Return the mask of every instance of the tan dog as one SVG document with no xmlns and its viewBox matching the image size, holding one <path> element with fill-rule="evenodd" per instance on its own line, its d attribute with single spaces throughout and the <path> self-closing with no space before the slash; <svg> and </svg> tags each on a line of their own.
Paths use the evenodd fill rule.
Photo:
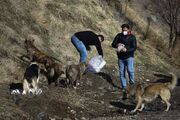
<svg viewBox="0 0 180 120">
<path fill-rule="evenodd" d="M 142 111 L 144 107 L 145 103 L 151 102 L 157 98 L 159 95 L 162 100 L 162 101 L 166 103 L 167 107 L 165 111 L 168 111 L 170 107 L 170 105 L 171 105 L 169 101 L 171 96 L 171 92 L 170 91 L 174 89 L 177 83 L 177 78 L 175 74 L 171 73 L 170 74 L 172 75 L 172 79 L 171 82 L 163 83 L 158 83 L 144 84 L 140 84 L 134 85 L 127 87 L 126 91 L 127 97 L 128 99 L 131 96 L 135 95 L 138 102 L 135 108 L 132 112 L 136 112 L 137 110 Z"/>
<path fill-rule="evenodd" d="M 66 76 L 69 81 L 70 82 L 68 82 L 71 87 L 75 87 L 81 79 L 84 72 L 85 72 L 86 68 L 86 63 L 84 62 L 85 63 L 81 63 L 77 65 L 72 64 L 74 65 L 69 65 L 66 70 Z"/>
<path fill-rule="evenodd" d="M 40 71 L 42 68 L 45 72 L 46 70 L 44 66 L 44 65 L 36 63 L 37 62 L 31 62 L 31 64 L 27 67 L 24 75 L 23 84 L 23 94 L 31 93 L 32 91 L 32 95 L 33 94 L 37 93 L 38 89 L 39 77 Z"/>
</svg>

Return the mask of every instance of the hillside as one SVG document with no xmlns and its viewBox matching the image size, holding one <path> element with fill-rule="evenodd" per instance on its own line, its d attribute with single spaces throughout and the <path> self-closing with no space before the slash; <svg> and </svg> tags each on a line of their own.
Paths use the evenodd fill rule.
<svg viewBox="0 0 180 120">
<path fill-rule="evenodd" d="M 142 81 L 160 79 L 154 76 L 154 72 L 159 72 L 166 74 L 171 71 L 178 73 L 179 68 L 174 65 L 173 61 L 163 52 L 167 45 L 168 28 L 162 21 L 160 17 L 149 8 L 145 10 L 144 6 L 148 4 L 147 0 L 143 2 L 139 0 L 131 0 L 127 6 L 125 1 L 115 0 L 30 0 L 0 0 L 0 7 L 0 35 L 0 89 L 3 99 L 1 99 L 0 112 L 0 119 L 34 119 L 39 113 L 43 113 L 43 116 L 49 116 L 52 118 L 60 119 L 64 118 L 91 119 L 91 118 L 98 119 L 110 119 L 111 113 L 119 119 L 140 119 L 142 115 L 148 116 L 148 113 L 143 113 L 140 117 L 136 115 L 134 116 L 129 115 L 121 117 L 117 111 L 119 110 L 117 107 L 113 107 L 113 102 L 110 106 L 110 101 L 117 100 L 120 98 L 121 92 L 119 89 L 120 84 L 118 78 L 119 74 L 118 69 L 116 52 L 111 46 L 112 41 L 117 33 L 121 31 L 120 24 L 127 23 L 133 26 L 133 34 L 136 35 L 138 43 L 138 48 L 136 52 L 135 62 L 136 70 L 136 77 L 137 81 Z M 97 33 L 103 34 L 105 37 L 105 42 L 102 44 L 104 52 L 104 56 L 107 63 L 106 67 L 102 71 L 106 73 L 105 75 L 93 75 L 89 74 L 83 78 L 82 87 L 76 90 L 67 89 L 58 87 L 52 87 L 48 88 L 45 78 L 41 78 L 41 83 L 45 90 L 45 94 L 34 98 L 22 97 L 18 105 L 14 104 L 11 97 L 8 93 L 8 84 L 15 82 L 22 82 L 24 72 L 28 63 L 20 59 L 22 55 L 26 55 L 26 51 L 24 45 L 25 38 L 35 38 L 35 44 L 40 50 L 53 57 L 60 60 L 65 64 L 78 63 L 79 56 L 77 52 L 70 41 L 71 36 L 76 32 L 82 30 L 91 30 Z M 147 29 L 147 18 L 151 16 L 151 26 L 148 30 L 148 35 L 146 35 Z M 89 55 L 88 59 L 97 54 L 93 47 Z M 176 113 L 179 109 L 179 102 L 175 101 L 173 104 L 178 106 L 172 109 L 178 108 L 173 112 Z M 119 113 L 123 112 L 121 108 Z M 146 40 L 143 38 L 146 36 Z"/>
</svg>

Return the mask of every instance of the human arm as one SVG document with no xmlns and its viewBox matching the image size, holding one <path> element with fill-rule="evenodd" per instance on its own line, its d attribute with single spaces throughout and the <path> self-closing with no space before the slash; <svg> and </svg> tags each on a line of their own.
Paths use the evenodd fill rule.
<svg viewBox="0 0 180 120">
<path fill-rule="evenodd" d="M 111 45 L 113 48 L 117 48 L 118 46 L 119 34 L 117 34 L 113 41 Z"/>
<path fill-rule="evenodd" d="M 125 52 L 129 52 L 127 53 L 135 51 L 137 49 L 137 45 L 136 38 L 134 35 L 131 39 L 130 37 L 131 41 L 130 46 L 128 49 L 127 47 Z"/>
</svg>

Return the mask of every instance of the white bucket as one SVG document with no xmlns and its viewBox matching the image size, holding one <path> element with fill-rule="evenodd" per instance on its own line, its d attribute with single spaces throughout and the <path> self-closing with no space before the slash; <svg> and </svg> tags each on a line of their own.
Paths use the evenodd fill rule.
<svg viewBox="0 0 180 120">
<path fill-rule="evenodd" d="M 91 72 L 96 73 L 100 72 L 100 70 L 104 67 L 106 63 L 104 59 L 103 59 L 101 55 L 96 55 L 98 56 L 94 56 L 93 59 L 92 57 L 88 64 L 88 66 L 86 70 L 87 72 Z"/>
</svg>

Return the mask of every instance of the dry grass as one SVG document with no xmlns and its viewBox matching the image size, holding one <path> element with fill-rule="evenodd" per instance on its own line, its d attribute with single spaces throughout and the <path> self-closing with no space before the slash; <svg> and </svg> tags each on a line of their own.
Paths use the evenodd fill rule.
<svg viewBox="0 0 180 120">
<path fill-rule="evenodd" d="M 80 110 L 83 109 L 86 114 L 99 115 L 106 113 L 111 116 L 113 116 L 109 110 L 109 102 L 117 97 L 118 101 L 120 96 L 119 91 L 112 87 L 111 82 L 117 83 L 118 87 L 120 85 L 116 51 L 110 46 L 116 34 L 121 30 L 120 25 L 128 21 L 134 23 L 134 27 L 133 31 L 137 38 L 138 48 L 135 54 L 136 76 L 138 80 L 145 80 L 148 75 L 148 78 L 152 78 L 153 71 L 158 71 L 167 72 L 170 66 L 166 56 L 161 52 L 157 51 L 155 48 L 163 48 L 164 44 L 160 42 L 162 33 L 162 29 L 152 29 L 158 27 L 151 26 L 147 41 L 143 40 L 144 31 L 146 30 L 146 20 L 141 16 L 141 12 L 138 11 L 131 6 L 128 7 L 126 16 L 120 14 L 120 10 L 119 5 L 124 4 L 119 0 L 28 0 L 1 0 L 0 4 L 0 16 L 0 84 L 1 97 L 0 114 L 0 118 L 4 118 L 5 116 L 10 119 L 18 118 L 25 119 L 32 119 L 42 110 L 46 112 L 49 110 L 50 115 L 63 116 L 67 117 L 71 113 L 66 111 L 69 105 L 73 108 L 76 108 L 77 114 L 81 116 Z M 110 76 L 112 77 L 112 81 L 103 79 L 99 76 L 93 74 L 85 77 L 83 81 L 92 86 L 82 86 L 86 88 L 78 89 L 61 89 L 58 87 L 54 87 L 46 92 L 46 94 L 39 97 L 35 97 L 32 99 L 25 98 L 21 101 L 22 105 L 16 105 L 10 101 L 9 94 L 7 94 L 8 88 L 8 83 L 15 82 L 21 82 L 22 80 L 25 69 L 28 63 L 23 61 L 19 57 L 27 53 L 24 47 L 24 42 L 25 38 L 32 37 L 35 39 L 35 45 L 42 51 L 62 61 L 66 64 L 71 63 L 78 63 L 79 59 L 79 54 L 71 43 L 70 40 L 71 36 L 76 32 L 82 30 L 92 30 L 97 33 L 103 34 L 105 36 L 105 40 L 102 44 L 105 59 L 107 63 L 103 70 Z M 88 60 L 92 57 L 97 54 L 96 48 L 92 46 L 92 51 L 89 52 Z M 122 116 L 126 117 L 127 116 L 118 112 L 117 115 L 123 120 Z M 101 101 L 97 101 L 96 94 L 101 92 L 99 99 Z M 106 104 L 100 104 L 102 100 L 106 100 Z M 113 91 L 116 90 L 117 94 L 113 96 Z M 47 82 L 40 80 L 41 83 L 47 84 Z M 113 112 L 117 109 L 112 108 Z M 105 89 L 99 89 L 99 87 L 103 88 Z"/>
<path fill-rule="evenodd" d="M 155 66 L 159 64 L 165 65 L 167 64 L 164 60 L 157 56 L 155 48 L 163 48 L 165 45 L 159 41 L 161 37 L 161 29 L 153 30 L 154 26 L 151 26 L 148 41 L 144 42 L 142 37 L 146 28 L 147 23 L 141 16 L 133 7 L 129 6 L 127 8 L 126 16 L 119 16 L 118 5 L 121 5 L 123 11 L 124 3 L 117 0 L 111 1 L 104 1 L 88 0 L 90 1 L 80 0 L 76 1 L 70 0 L 50 0 L 40 0 L 24 1 L 20 0 L 16 1 L 4 0 L 0 2 L 1 7 L 4 12 L 0 12 L 0 34 L 1 32 L 0 39 L 1 39 L 0 43 L 1 51 L 5 51 L 7 52 L 7 58 L 15 62 L 9 62 L 9 67 L 5 65 L 3 64 L 0 65 L 5 71 L 12 66 L 16 66 L 17 63 L 22 65 L 22 61 L 17 58 L 26 53 L 24 47 L 23 48 L 24 39 L 28 37 L 32 37 L 36 39 L 35 44 L 39 49 L 52 56 L 64 62 L 70 61 L 76 63 L 77 63 L 79 59 L 79 55 L 73 45 L 71 44 L 70 39 L 73 34 L 78 31 L 85 30 L 92 30 L 105 36 L 105 42 L 102 44 L 104 52 L 105 60 L 107 61 L 107 65 L 112 65 L 117 66 L 117 58 L 116 53 L 112 47 L 111 48 L 111 43 L 117 33 L 121 30 L 119 26 L 127 20 L 127 19 L 134 23 L 135 27 L 134 28 L 135 32 L 134 32 L 137 37 L 139 48 L 136 54 L 136 62 L 139 64 L 154 64 Z M 95 47 L 89 54 L 88 59 L 97 54 Z M 5 76 L 8 80 L 8 75 L 1 75 L 3 79 Z M 13 68 L 8 71 L 14 72 Z M 152 45 L 151 48 L 148 44 Z M 21 73 L 15 73 L 18 75 Z"/>
</svg>

